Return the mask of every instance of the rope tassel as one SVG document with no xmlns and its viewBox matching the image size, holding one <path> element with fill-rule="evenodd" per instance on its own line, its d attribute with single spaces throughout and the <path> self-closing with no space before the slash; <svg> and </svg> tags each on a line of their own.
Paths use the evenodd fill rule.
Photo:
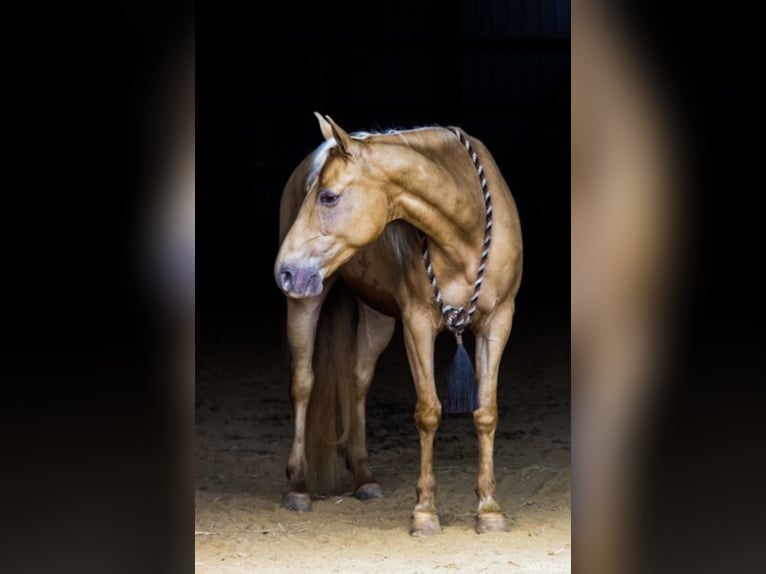
<svg viewBox="0 0 766 574">
<path fill-rule="evenodd" d="M 452 414 L 470 413 L 478 409 L 477 390 L 477 383 L 474 369 L 469 355 L 463 344 L 461 334 L 456 334 L 457 349 L 447 374 L 448 386 L 448 394 L 444 412 Z"/>
</svg>

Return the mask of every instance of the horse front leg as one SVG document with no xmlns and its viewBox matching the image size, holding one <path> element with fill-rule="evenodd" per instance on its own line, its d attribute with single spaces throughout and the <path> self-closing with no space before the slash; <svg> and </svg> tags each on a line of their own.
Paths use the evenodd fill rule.
<svg viewBox="0 0 766 574">
<path fill-rule="evenodd" d="M 292 447 L 287 466 L 287 475 L 289 482 L 289 491 L 284 495 L 282 506 L 292 511 L 311 511 L 311 498 L 306 482 L 307 465 L 305 451 L 306 414 L 314 380 L 312 364 L 317 325 L 322 305 L 330 286 L 326 285 L 324 291 L 320 296 L 307 299 L 288 299 L 287 308 L 287 323 L 288 341 L 291 352 L 291 370 L 290 393 L 293 409 L 294 431 Z"/>
<path fill-rule="evenodd" d="M 370 471 L 366 443 L 366 399 L 372 380 L 378 358 L 390 341 L 393 335 L 396 322 L 395 319 L 377 312 L 363 303 L 359 302 L 359 315 L 356 344 L 354 373 L 355 387 L 354 421 L 349 439 L 348 457 L 347 462 L 349 469 L 354 473 L 355 483 L 354 496 L 361 500 L 366 500 L 381 497 L 383 492 Z"/>
<path fill-rule="evenodd" d="M 515 306 L 513 300 L 497 308 L 494 314 L 483 328 L 476 333 L 476 351 L 475 358 L 479 388 L 479 408 L 473 413 L 474 423 L 478 434 L 479 458 L 477 482 L 475 491 L 479 500 L 478 507 L 476 529 L 477 533 L 508 531 L 507 523 L 500 507 L 495 498 L 496 482 L 495 484 L 493 452 L 495 432 L 498 420 L 497 399 L 497 380 L 501 358 L 510 333 Z"/>
<path fill-rule="evenodd" d="M 417 503 L 411 516 L 410 534 L 414 536 L 424 536 L 440 533 L 441 527 L 435 501 L 436 482 L 433 470 L 433 440 L 441 419 L 442 407 L 437 395 L 434 377 L 433 363 L 435 332 L 430 313 L 403 313 L 404 327 L 404 337 L 408 358 L 416 389 L 417 399 L 415 414 L 415 420 L 419 435 L 421 453 L 420 472 L 417 482 Z"/>
</svg>

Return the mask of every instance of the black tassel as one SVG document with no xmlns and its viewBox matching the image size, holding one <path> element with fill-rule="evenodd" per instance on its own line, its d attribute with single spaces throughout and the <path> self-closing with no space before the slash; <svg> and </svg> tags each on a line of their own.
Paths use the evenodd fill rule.
<svg viewBox="0 0 766 574">
<path fill-rule="evenodd" d="M 445 412 L 454 414 L 474 412 L 478 407 L 477 392 L 477 383 L 474 369 L 470 358 L 462 342 L 462 335 L 456 335 L 457 345 L 456 353 L 447 373 L 448 383 L 448 395 L 445 407 Z"/>
</svg>

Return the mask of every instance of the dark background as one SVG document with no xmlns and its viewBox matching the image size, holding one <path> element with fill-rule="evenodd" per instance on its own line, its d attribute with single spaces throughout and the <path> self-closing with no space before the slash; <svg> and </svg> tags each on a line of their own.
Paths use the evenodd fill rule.
<svg viewBox="0 0 766 574">
<path fill-rule="evenodd" d="M 278 247 L 278 213 L 281 190 L 296 165 L 323 140 L 312 111 L 328 114 L 349 131 L 412 127 L 435 124 L 460 126 L 489 146 L 518 203 L 525 245 L 525 270 L 517 307 L 519 317 L 534 307 L 560 319 L 561 328 L 568 329 L 569 289 L 570 60 L 569 1 L 541 1 L 486 2 L 479 9 L 473 1 L 410 2 L 308 4 L 299 10 L 291 3 L 253 3 L 233 14 L 202 6 L 197 8 L 197 298 L 198 338 L 215 329 L 206 319 L 284 312 L 283 297 L 274 284 L 272 268 Z"/>
</svg>

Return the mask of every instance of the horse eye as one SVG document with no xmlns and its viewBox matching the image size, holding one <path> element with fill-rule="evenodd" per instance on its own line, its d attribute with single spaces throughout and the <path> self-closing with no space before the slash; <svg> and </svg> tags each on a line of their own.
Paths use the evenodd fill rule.
<svg viewBox="0 0 766 574">
<path fill-rule="evenodd" d="M 322 189 L 319 193 L 318 198 L 321 205 L 330 207 L 336 205 L 340 199 L 339 195 L 327 189 Z"/>
</svg>

